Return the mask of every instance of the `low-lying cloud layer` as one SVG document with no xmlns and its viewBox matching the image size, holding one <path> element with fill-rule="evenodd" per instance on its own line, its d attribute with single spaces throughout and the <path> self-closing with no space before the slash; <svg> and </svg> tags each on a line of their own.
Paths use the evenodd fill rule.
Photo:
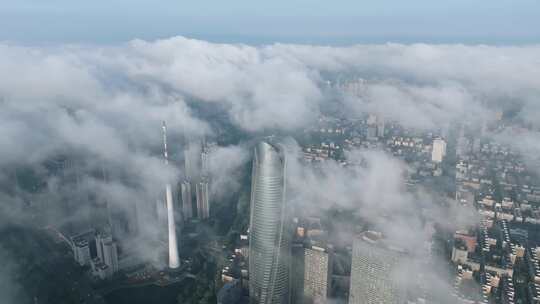
<svg viewBox="0 0 540 304">
<path fill-rule="evenodd" d="M 291 129 L 302 127 L 318 114 L 318 106 L 326 100 L 322 92 L 325 79 L 339 80 L 350 75 L 366 79 L 364 98 L 350 98 L 346 103 L 356 111 L 365 111 L 364 105 L 371 104 L 371 108 L 407 123 L 430 127 L 434 124 L 454 119 L 467 112 L 491 109 L 493 104 L 518 101 L 527 111 L 522 118 L 535 123 L 533 112 L 540 107 L 534 103 L 540 95 L 539 47 L 509 47 L 413 44 L 362 45 L 347 47 L 323 47 L 303 45 L 274 45 L 259 47 L 237 44 L 216 44 L 179 37 L 151 42 L 136 40 L 124 45 L 111 47 L 65 46 L 45 48 L 25 47 L 6 44 L 0 45 L 1 60 L 0 89 L 3 129 L 12 132 L 2 137 L 6 145 L 23 147 L 27 144 L 38 143 L 55 139 L 54 146 L 65 141 L 81 146 L 84 142 L 76 139 L 88 137 L 88 143 L 94 140 L 92 136 L 100 137 L 113 153 L 122 154 L 121 141 L 156 143 L 154 129 L 147 126 L 166 118 L 172 130 L 205 133 L 204 123 L 193 119 L 184 101 L 188 98 L 223 104 L 232 121 L 245 130 L 254 131 L 270 128 Z M 23 127 L 36 126 L 39 119 L 43 128 L 27 130 Z M 88 149 L 101 149 L 92 145 Z"/>
<path fill-rule="evenodd" d="M 85 191 L 98 193 L 101 199 L 118 206 L 153 203 L 161 194 L 165 180 L 182 176 L 181 152 L 184 148 L 177 139 L 186 134 L 193 137 L 221 134 L 214 120 L 207 121 L 198 104 L 223 114 L 234 127 L 248 134 L 258 134 L 270 131 L 298 131 L 313 124 L 325 103 L 338 103 L 342 111 L 353 117 L 368 112 L 381 114 L 408 127 L 419 129 L 443 128 L 467 118 L 481 124 L 492 119 L 498 109 L 509 110 L 516 121 L 537 128 L 540 115 L 540 46 L 509 47 L 454 45 L 394 44 L 335 47 L 278 44 L 258 47 L 239 44 L 216 44 L 180 37 L 150 42 L 138 40 L 115 46 L 88 46 L 70 45 L 50 47 L 22 46 L 0 43 L 0 186 L 0 214 L 15 214 L 24 201 L 69 199 L 73 189 L 56 184 L 57 180 L 46 173 L 43 162 L 58 156 L 76 156 L 76 166 L 71 168 Z M 405 220 L 410 209 L 419 206 L 430 210 L 431 197 L 423 192 L 419 199 L 404 192 L 402 180 L 406 165 L 386 154 L 352 151 L 348 158 L 365 162 L 367 167 L 350 171 L 333 162 L 324 165 L 325 176 L 296 164 L 293 183 L 304 189 L 297 198 L 315 209 L 324 208 L 330 203 L 358 209 L 358 215 L 383 219 L 392 212 L 402 215 L 386 232 L 399 238 L 419 229 L 420 223 Z M 241 176 L 237 171 L 248 161 L 251 151 L 243 144 L 217 149 L 209 165 L 213 180 L 212 193 L 217 197 L 238 189 Z M 48 182 L 46 190 L 31 194 L 27 189 L 14 191 L 13 180 L 20 167 L 29 168 Z M 164 119 L 168 125 L 173 166 L 165 166 L 161 156 L 161 123 Z M 355 92 L 344 93 L 336 88 L 348 80 L 363 78 Z M 527 132 L 528 151 L 537 151 L 538 132 Z M 155 226 L 145 225 L 149 236 L 156 235 Z M 443 218 L 436 209 L 429 212 L 437 221 Z M 503 139 L 516 142 L 510 135 Z"/>
</svg>

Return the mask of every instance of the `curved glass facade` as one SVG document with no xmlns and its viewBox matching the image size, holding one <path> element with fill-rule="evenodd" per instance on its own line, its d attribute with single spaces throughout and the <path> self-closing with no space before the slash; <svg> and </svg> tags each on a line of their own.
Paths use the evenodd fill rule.
<svg viewBox="0 0 540 304">
<path fill-rule="evenodd" d="M 280 148 L 267 142 L 261 142 L 256 146 L 253 164 L 251 198 L 250 233 L 249 284 L 251 303 L 264 304 L 287 304 L 289 295 L 289 260 L 290 246 L 289 233 L 286 228 L 285 181 L 285 157 Z"/>
</svg>

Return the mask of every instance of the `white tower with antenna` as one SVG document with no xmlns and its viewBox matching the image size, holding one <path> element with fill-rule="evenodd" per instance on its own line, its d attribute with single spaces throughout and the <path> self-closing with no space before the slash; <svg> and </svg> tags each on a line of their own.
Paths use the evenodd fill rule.
<svg viewBox="0 0 540 304">
<path fill-rule="evenodd" d="M 166 204 L 167 208 L 168 230 L 169 261 L 169 269 L 177 269 L 180 265 L 178 250 L 175 219 L 174 216 L 174 208 L 172 190 L 171 183 L 167 180 L 166 187 Z M 164 154 L 165 164 L 168 165 L 167 137 L 167 130 L 165 120 L 162 124 L 163 136 Z"/>
</svg>

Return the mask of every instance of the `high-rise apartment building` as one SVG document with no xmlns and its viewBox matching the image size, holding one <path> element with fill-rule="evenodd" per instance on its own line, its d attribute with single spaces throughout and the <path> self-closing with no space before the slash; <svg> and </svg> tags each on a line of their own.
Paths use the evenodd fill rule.
<svg viewBox="0 0 540 304">
<path fill-rule="evenodd" d="M 193 217 L 193 209 L 192 200 L 191 183 L 186 180 L 181 183 L 180 189 L 181 187 L 182 212 L 184 220 L 187 220 Z"/>
<path fill-rule="evenodd" d="M 118 252 L 116 243 L 114 242 L 111 234 L 104 232 L 96 234 L 96 243 L 97 257 L 102 263 L 108 267 L 107 272 L 107 276 L 111 276 L 118 271 Z"/>
<path fill-rule="evenodd" d="M 329 247 L 321 247 L 313 245 L 304 248 L 304 273 L 303 296 L 303 304 L 319 304 L 326 303 L 329 295 L 331 284 L 332 262 L 332 253 Z"/>
<path fill-rule="evenodd" d="M 404 259 L 404 252 L 387 244 L 380 233 L 369 231 L 364 233 L 354 240 L 353 245 L 349 304 L 401 304 L 404 300 L 404 289 L 398 271 L 398 267 Z"/>
<path fill-rule="evenodd" d="M 249 282 L 250 302 L 260 304 L 289 304 L 290 236 L 290 232 L 287 228 L 285 193 L 285 156 L 282 148 L 275 144 L 267 142 L 261 142 L 256 146 L 253 163 L 250 211 L 250 225 Z"/>
<path fill-rule="evenodd" d="M 91 259 L 89 243 L 87 239 L 82 238 L 78 238 L 73 241 L 73 248 L 75 260 L 82 266 L 87 265 L 90 261 Z"/>
<path fill-rule="evenodd" d="M 317 245 L 309 244 L 293 243 L 292 248 L 291 283 L 291 304 L 318 304 L 327 303 L 331 285 L 332 263 L 333 255 L 331 250 L 331 246 L 315 243 Z"/>
<path fill-rule="evenodd" d="M 203 180 L 196 184 L 196 193 L 197 211 L 197 215 L 199 219 L 204 219 L 209 218 L 210 214 L 209 207 L 209 203 L 208 182 L 205 180 Z"/>
</svg>

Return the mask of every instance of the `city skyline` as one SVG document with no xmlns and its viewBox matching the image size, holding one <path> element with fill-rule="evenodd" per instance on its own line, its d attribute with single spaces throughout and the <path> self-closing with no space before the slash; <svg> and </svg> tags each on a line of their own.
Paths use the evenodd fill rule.
<svg viewBox="0 0 540 304">
<path fill-rule="evenodd" d="M 540 4 L 535 1 L 454 1 L 443 4 L 425 0 L 334 3 L 302 0 L 253 3 L 242 0 L 225 3 L 206 0 L 190 3 L 113 0 L 91 2 L 20 0 L 5 3 L 0 10 L 0 195 L 0 294 L 1 304 L 151 304 L 273 304 L 438 303 L 538 304 L 540 294 Z"/>
</svg>

